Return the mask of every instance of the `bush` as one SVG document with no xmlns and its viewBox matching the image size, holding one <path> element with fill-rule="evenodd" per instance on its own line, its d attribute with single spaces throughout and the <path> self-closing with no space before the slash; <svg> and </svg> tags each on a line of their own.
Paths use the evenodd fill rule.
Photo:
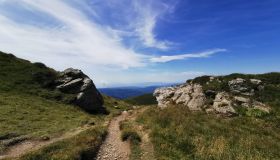
<svg viewBox="0 0 280 160">
<path fill-rule="evenodd" d="M 129 130 L 126 130 L 122 131 L 121 139 L 124 141 L 129 140 L 134 144 L 139 144 L 141 142 L 141 138 L 137 132 L 135 131 Z"/>
<path fill-rule="evenodd" d="M 254 117 L 261 118 L 268 115 L 269 114 L 265 112 L 258 109 L 251 109 L 247 111 L 246 114 L 246 115 L 250 117 Z"/>
<path fill-rule="evenodd" d="M 42 68 L 46 68 L 48 67 L 44 64 L 40 62 L 37 62 L 33 63 L 36 67 Z"/>
<path fill-rule="evenodd" d="M 147 93 L 149 94 L 144 94 L 139 96 L 133 97 L 131 97 L 125 100 L 127 102 L 134 105 L 150 105 L 157 104 L 157 100 L 156 99 L 153 95 L 152 93 Z"/>
<path fill-rule="evenodd" d="M 55 72 L 49 71 L 38 71 L 40 72 L 33 73 L 33 80 L 40 84 L 42 87 L 47 88 L 53 88 L 55 84 L 55 80 L 57 76 Z"/>
<path fill-rule="evenodd" d="M 198 77 L 192 80 L 188 80 L 187 83 L 194 82 L 192 83 L 197 83 L 202 85 L 206 83 L 210 80 L 210 76 L 200 76 L 202 77 Z"/>
</svg>

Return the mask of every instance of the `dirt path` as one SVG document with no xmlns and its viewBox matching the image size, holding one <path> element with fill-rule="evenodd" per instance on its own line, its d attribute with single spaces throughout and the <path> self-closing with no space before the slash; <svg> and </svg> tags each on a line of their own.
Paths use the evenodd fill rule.
<svg viewBox="0 0 280 160">
<path fill-rule="evenodd" d="M 124 120 L 127 118 L 128 114 L 127 112 L 123 112 L 120 116 L 114 118 L 110 123 L 108 129 L 108 134 L 104 142 L 101 146 L 96 158 L 94 159 L 99 160 L 129 160 L 130 150 L 130 146 L 129 142 L 123 142 L 121 139 L 121 132 L 119 128 L 119 122 Z"/>
<path fill-rule="evenodd" d="M 0 155 L 0 159 L 8 158 L 12 158 L 19 157 L 29 152 L 40 149 L 46 146 L 56 142 L 60 141 L 64 139 L 70 138 L 90 128 L 89 126 L 85 126 L 85 127 L 76 128 L 76 129 L 66 133 L 63 135 L 59 137 L 54 138 L 47 141 L 32 140 L 28 140 L 21 143 L 19 143 L 10 147 L 3 155 Z"/>
</svg>

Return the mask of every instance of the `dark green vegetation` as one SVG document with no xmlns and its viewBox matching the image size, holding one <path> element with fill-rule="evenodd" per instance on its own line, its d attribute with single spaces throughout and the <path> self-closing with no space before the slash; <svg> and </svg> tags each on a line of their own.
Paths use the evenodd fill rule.
<svg viewBox="0 0 280 160">
<path fill-rule="evenodd" d="M 150 105 L 157 104 L 156 98 L 154 97 L 152 93 L 148 93 L 150 94 L 145 94 L 140 96 L 134 97 L 129 98 L 125 100 L 126 102 L 136 105 Z"/>
<path fill-rule="evenodd" d="M 239 110 L 248 116 L 239 115 L 241 116 L 230 118 L 226 118 L 212 114 L 209 115 L 203 112 L 191 112 L 183 106 L 171 106 L 164 109 L 160 109 L 156 107 L 148 109 L 136 120 L 151 129 L 151 136 L 154 146 L 157 159 L 209 159 L 209 160 L 216 159 L 248 159 L 252 160 L 261 159 L 280 159 L 280 83 L 280 73 L 270 73 L 260 75 L 250 75 L 234 74 L 222 77 L 218 77 L 219 81 L 215 80 L 207 84 L 206 82 L 209 81 L 209 76 L 205 76 L 194 79 L 193 82 L 202 84 L 204 90 L 224 91 L 229 90 L 226 85 L 229 80 L 236 78 L 250 79 L 253 78 L 262 80 L 264 83 L 264 90 L 256 93 L 253 98 L 266 104 L 270 105 L 272 109 L 272 113 L 263 115 L 263 113 L 253 109 L 249 112 Z"/>
<path fill-rule="evenodd" d="M 108 115 L 93 115 L 85 112 L 78 107 L 71 105 L 73 95 L 69 94 L 65 94 L 53 88 L 53 81 L 59 75 L 56 71 L 47 67 L 41 63 L 31 63 L 25 60 L 17 58 L 13 55 L 0 52 L 0 139 L 0 153 L 5 151 L 8 145 L 4 145 L 1 141 L 4 141 L 18 137 L 27 137 L 32 140 L 39 140 L 45 137 L 56 138 L 76 128 L 82 128 L 87 125 L 95 124 L 93 128 L 87 131 L 85 131 L 75 136 L 74 139 L 68 140 L 67 139 L 28 155 L 23 159 L 77 159 L 76 156 L 84 156 L 89 149 L 94 151 L 101 142 L 102 137 L 105 135 L 104 122 L 110 118 L 114 114 L 118 114 L 123 109 L 127 109 L 128 105 L 124 102 L 105 96 L 104 99 L 106 109 L 113 114 Z M 117 103 L 120 107 L 118 109 L 114 108 Z M 67 152 L 67 156 L 63 154 Z"/>
</svg>

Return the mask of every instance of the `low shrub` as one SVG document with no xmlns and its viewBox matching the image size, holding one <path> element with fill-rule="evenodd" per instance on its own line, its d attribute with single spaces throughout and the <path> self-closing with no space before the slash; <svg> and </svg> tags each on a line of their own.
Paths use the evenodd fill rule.
<svg viewBox="0 0 280 160">
<path fill-rule="evenodd" d="M 33 63 L 36 67 L 42 68 L 46 68 L 48 67 L 44 64 L 40 62 L 37 62 Z"/>
<path fill-rule="evenodd" d="M 141 138 L 137 132 L 136 131 L 128 130 L 123 130 L 122 132 L 121 139 L 124 141 L 129 140 L 133 143 L 135 144 L 139 144 L 141 142 Z"/>
<path fill-rule="evenodd" d="M 269 114 L 261 110 L 257 109 L 249 109 L 248 111 L 247 109 L 246 115 L 250 117 L 255 117 L 260 118 L 264 117 L 268 115 Z"/>
</svg>

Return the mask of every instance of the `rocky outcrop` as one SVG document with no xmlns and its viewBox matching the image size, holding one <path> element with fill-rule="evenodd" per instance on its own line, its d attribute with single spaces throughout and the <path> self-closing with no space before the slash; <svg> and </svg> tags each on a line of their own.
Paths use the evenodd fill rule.
<svg viewBox="0 0 280 160">
<path fill-rule="evenodd" d="M 228 84 L 230 88 L 231 92 L 240 93 L 248 92 L 249 90 L 249 89 L 245 84 L 246 81 L 245 80 L 241 78 L 237 78 L 237 79 L 232 80 L 228 82 Z"/>
<path fill-rule="evenodd" d="M 213 110 L 217 113 L 222 114 L 228 116 L 232 116 L 236 114 L 236 112 L 234 108 L 233 107 L 233 103 L 231 99 L 230 98 L 229 94 L 225 92 L 221 92 L 217 94 L 214 100 L 213 106 L 211 106 L 209 107 L 214 109 Z"/>
<path fill-rule="evenodd" d="M 172 87 L 169 87 L 165 88 L 159 88 L 154 91 L 154 95 L 156 98 L 158 102 L 159 107 L 163 107 L 163 108 L 168 106 L 169 105 L 170 105 L 174 102 L 170 100 L 172 99 L 171 98 L 174 96 L 175 90 L 176 89 Z"/>
<path fill-rule="evenodd" d="M 156 98 L 158 102 L 159 107 L 166 107 L 171 104 L 181 104 L 186 106 L 191 110 L 202 110 L 202 109 L 205 104 L 206 98 L 204 93 L 203 92 L 202 86 L 198 84 L 193 84 L 195 85 L 183 85 L 175 87 L 160 88 L 155 90 L 154 95 Z"/>
<path fill-rule="evenodd" d="M 231 92 L 237 94 L 239 94 L 247 96 L 251 96 L 255 94 L 255 91 L 263 90 L 264 89 L 262 83 L 262 81 L 257 79 L 251 79 L 247 81 L 244 79 L 240 78 L 236 78 L 228 82 L 228 86 L 229 86 Z"/>
<path fill-rule="evenodd" d="M 191 81 L 188 83 L 172 87 L 159 88 L 155 90 L 154 95 L 158 102 L 158 106 L 162 108 L 172 105 L 174 106 L 179 105 L 186 106 L 189 110 L 194 111 L 205 111 L 208 113 L 213 113 L 220 114 L 226 116 L 233 116 L 238 115 L 238 111 L 239 107 L 249 110 L 256 109 L 268 113 L 271 111 L 270 107 L 258 101 L 254 100 L 253 95 L 257 92 L 263 89 L 263 85 L 261 80 L 255 79 L 246 80 L 241 78 L 232 79 L 224 83 L 219 79 L 214 77 L 210 77 L 208 81 L 203 84 L 194 83 Z M 211 83 L 217 84 L 226 84 L 228 89 L 220 90 L 208 90 L 202 87 L 211 85 Z"/>
<path fill-rule="evenodd" d="M 62 72 L 61 72 L 56 84 L 57 84 L 56 88 L 65 93 L 75 94 L 76 98 L 74 99 L 74 103 L 82 108 L 87 111 L 98 111 L 103 110 L 103 98 L 102 96 L 96 88 L 92 80 L 80 70 L 69 68 Z"/>
</svg>

